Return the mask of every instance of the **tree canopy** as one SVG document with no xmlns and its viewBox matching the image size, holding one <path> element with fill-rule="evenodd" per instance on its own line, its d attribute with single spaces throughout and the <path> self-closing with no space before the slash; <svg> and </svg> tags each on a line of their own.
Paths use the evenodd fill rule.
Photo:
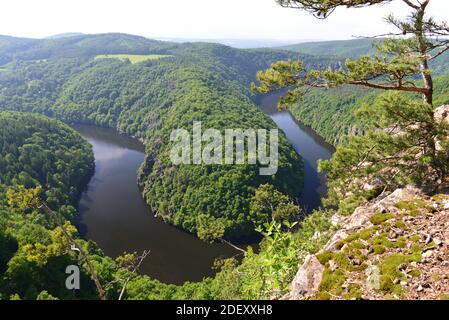
<svg viewBox="0 0 449 320">
<path fill-rule="evenodd" d="M 278 61 L 265 71 L 257 74 L 260 85 L 252 85 L 253 90 L 260 92 L 267 92 L 285 87 L 294 87 L 279 102 L 280 106 L 287 106 L 298 101 L 313 88 L 336 88 L 342 86 L 357 86 L 384 91 L 395 91 L 404 95 L 382 95 L 376 102 L 368 104 L 358 113 L 363 128 L 361 135 L 347 137 L 338 147 L 332 159 L 321 164 L 321 168 L 326 171 L 330 186 L 329 197 L 330 203 L 336 204 L 350 212 L 353 207 L 345 207 L 349 202 L 357 203 L 382 191 L 412 182 L 422 186 L 431 185 L 436 186 L 447 181 L 448 162 L 447 141 L 448 131 L 447 124 L 437 121 L 434 117 L 433 105 L 435 88 L 430 62 L 438 58 L 449 50 L 449 28 L 446 22 L 439 22 L 425 14 L 430 1 L 403 0 L 412 12 L 405 20 L 400 20 L 391 15 L 386 20 L 399 31 L 375 43 L 376 53 L 346 60 L 344 66 L 337 68 L 330 67 L 323 69 L 306 70 L 300 60 Z M 295 0 L 291 1 L 280 1 L 280 5 L 291 6 L 310 11 L 324 18 L 341 6 L 350 7 L 360 7 L 389 2 L 385 1 L 322 1 Z M 366 185 L 375 181 L 379 186 L 367 190 Z M 422 96 L 422 102 L 415 101 L 417 95 Z"/>
<path fill-rule="evenodd" d="M 22 52 L 16 52 L 15 60 L 5 65 L 5 71 L 0 73 L 0 108 L 43 113 L 68 122 L 78 122 L 116 128 L 121 132 L 142 140 L 146 146 L 146 160 L 139 172 L 139 182 L 146 200 L 153 210 L 163 219 L 193 233 L 197 232 L 198 215 L 205 214 L 213 218 L 222 218 L 227 236 L 235 237 L 254 233 L 254 227 L 261 221 L 253 221 L 249 214 L 249 204 L 257 186 L 264 182 L 272 184 L 280 191 L 296 197 L 300 192 L 302 187 L 302 162 L 283 134 L 280 138 L 280 163 L 278 173 L 272 177 L 261 177 L 258 173 L 258 167 L 253 165 L 225 166 L 217 165 L 175 166 L 170 163 L 169 155 L 171 130 L 182 127 L 189 130 L 195 121 L 202 121 L 204 127 L 222 130 L 226 128 L 275 128 L 275 124 L 258 109 L 251 99 L 248 85 L 257 71 L 278 59 L 302 56 L 291 52 L 271 50 L 239 50 L 215 44 L 178 44 L 162 43 L 131 36 L 114 34 L 99 36 L 75 36 L 69 41 L 62 39 L 33 43 Z M 101 53 L 116 53 L 123 49 L 123 43 L 129 43 L 127 53 L 165 54 L 165 58 L 133 64 L 125 59 L 95 59 L 103 43 L 108 41 L 112 42 Z M 322 59 L 303 55 L 307 65 L 317 66 Z M 45 60 L 32 60 L 39 53 Z M 141 52 L 143 45 L 147 45 L 147 51 Z M 15 43 L 10 38 L 7 43 Z"/>
<path fill-rule="evenodd" d="M 0 112 L 0 236 L 2 244 L 0 248 L 0 296 L 6 299 L 13 295 L 28 299 L 57 297 L 64 298 L 74 298 L 74 293 L 66 290 L 64 286 L 64 273 L 57 272 L 67 265 L 76 263 L 78 258 L 74 255 L 68 254 L 70 246 L 56 220 L 64 221 L 62 225 L 66 231 L 75 236 L 77 230 L 71 223 L 76 216 L 75 206 L 81 189 L 93 170 L 93 157 L 91 146 L 77 133 L 66 125 L 39 115 L 15 112 Z M 57 212 L 56 217 L 46 216 L 40 209 L 42 199 L 48 202 Z M 96 297 L 84 272 L 81 276 L 86 283 L 85 297 Z"/>
<path fill-rule="evenodd" d="M 429 104 L 433 103 L 434 84 L 429 62 L 439 57 L 449 49 L 449 26 L 444 22 L 439 22 L 432 18 L 426 16 L 426 10 L 430 1 L 402 0 L 411 10 L 411 14 L 404 20 L 397 19 L 392 15 L 387 17 L 387 21 L 397 29 L 396 33 L 388 34 L 392 38 L 385 39 L 376 44 L 377 52 L 374 56 L 363 56 L 357 59 L 346 59 L 345 66 L 337 69 L 330 67 L 323 70 L 314 70 L 306 71 L 300 61 L 280 61 L 274 64 L 266 71 L 258 73 L 257 77 L 261 84 L 252 88 L 259 92 L 265 92 L 284 87 L 297 87 L 292 90 L 280 101 L 281 106 L 296 101 L 311 87 L 320 87 L 331 88 L 345 84 L 361 86 L 376 89 L 418 93 L 422 95 L 424 101 Z M 341 6 L 350 7 L 358 7 L 390 2 L 392 1 L 373 1 L 357 0 L 353 1 L 339 0 L 333 1 L 294 0 L 290 1 L 280 1 L 281 5 L 292 6 L 311 11 L 319 16 L 325 17 L 335 9 Z M 416 81 L 417 74 L 423 79 L 421 83 Z"/>
</svg>

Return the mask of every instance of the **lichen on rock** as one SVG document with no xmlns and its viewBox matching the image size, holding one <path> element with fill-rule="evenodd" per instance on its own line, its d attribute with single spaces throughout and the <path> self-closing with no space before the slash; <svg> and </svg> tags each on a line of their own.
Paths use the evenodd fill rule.
<svg viewBox="0 0 449 320">
<path fill-rule="evenodd" d="M 321 251 L 316 254 L 307 257 L 293 281 L 289 299 L 442 299 L 448 296 L 449 290 L 449 208 L 445 208 L 449 202 L 449 195 L 441 194 L 429 197 L 415 187 L 407 187 L 395 191 L 387 196 L 373 200 L 369 203 L 356 209 L 353 215 L 339 220 L 340 229 L 331 238 Z"/>
</svg>

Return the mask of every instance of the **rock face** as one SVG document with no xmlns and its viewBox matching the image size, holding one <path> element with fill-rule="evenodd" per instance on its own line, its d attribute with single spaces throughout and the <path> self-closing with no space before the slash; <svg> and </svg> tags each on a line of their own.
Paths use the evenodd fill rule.
<svg viewBox="0 0 449 320">
<path fill-rule="evenodd" d="M 354 214 L 347 218 L 339 217 L 338 221 L 343 227 L 335 233 L 321 251 L 315 255 L 311 255 L 307 257 L 298 272 L 292 283 L 291 292 L 283 298 L 294 300 L 314 298 L 319 289 L 325 268 L 318 259 L 319 254 L 328 251 L 338 252 L 340 249 L 337 245 L 347 238 L 349 234 L 373 226 L 370 220 L 373 215 L 380 212 L 396 212 L 400 210 L 395 206 L 398 202 L 411 200 L 417 197 L 421 193 L 418 189 L 411 187 L 402 189 L 398 189 L 389 195 L 382 199 L 377 200 L 364 206 L 360 207 L 355 210 Z"/>
<path fill-rule="evenodd" d="M 318 260 L 315 255 L 309 255 L 302 266 L 299 270 L 292 284 L 292 289 L 289 298 L 290 299 L 296 300 L 303 296 L 307 295 L 312 296 L 316 294 L 320 285 L 322 278 L 324 267 Z"/>
<path fill-rule="evenodd" d="M 356 209 L 350 217 L 336 216 L 332 217 L 332 225 L 340 228 L 317 254 L 307 256 L 297 273 L 291 285 L 291 291 L 283 298 L 292 300 L 305 299 L 449 299 L 449 194 L 442 194 L 431 197 L 424 195 L 419 189 L 411 186 L 397 190 L 385 197 L 376 199 L 367 204 Z M 434 115 L 436 121 L 449 123 L 449 104 L 436 109 Z M 377 181 L 365 184 L 366 191 L 377 187 Z M 437 140 L 437 147 L 441 147 L 441 142 Z"/>
<path fill-rule="evenodd" d="M 449 105 L 445 105 L 435 109 L 434 116 L 434 117 L 436 121 L 447 121 L 445 122 L 449 123 Z"/>
<path fill-rule="evenodd" d="M 435 108 L 434 117 L 435 121 L 440 122 L 447 122 L 445 123 L 449 124 L 449 105 L 444 105 L 440 107 L 436 109 Z M 442 142 L 437 140 L 436 143 L 436 149 L 437 151 L 441 151 L 443 149 L 442 144 Z"/>
</svg>

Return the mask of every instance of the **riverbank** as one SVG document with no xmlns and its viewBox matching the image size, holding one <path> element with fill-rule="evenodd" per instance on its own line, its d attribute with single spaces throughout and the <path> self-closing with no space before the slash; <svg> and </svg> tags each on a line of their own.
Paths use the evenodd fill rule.
<svg viewBox="0 0 449 320">
<path fill-rule="evenodd" d="M 223 244 L 206 244 L 194 236 L 168 224 L 155 217 L 143 199 L 137 184 L 137 170 L 144 160 L 144 146 L 138 141 L 118 133 L 117 130 L 87 125 L 73 125 L 93 146 L 96 165 L 95 172 L 82 196 L 79 206 L 81 216 L 78 227 L 84 238 L 95 240 L 107 255 L 115 257 L 125 252 L 151 250 L 150 256 L 141 266 L 142 273 L 166 283 L 181 284 L 187 281 L 201 281 L 204 277 L 213 276 L 216 272 L 211 268 L 216 258 L 230 258 L 238 253 L 232 248 Z M 308 128 L 295 121 L 288 111 L 277 111 L 276 104 L 279 93 L 262 96 L 258 103 L 262 111 L 271 118 L 286 135 L 298 154 L 305 160 L 304 192 L 296 197 L 305 210 L 309 211 L 319 206 L 321 197 L 325 194 L 325 181 L 317 171 L 316 160 L 327 159 L 332 155 L 332 147 L 328 145 Z"/>
<path fill-rule="evenodd" d="M 155 217 L 143 199 L 137 184 L 137 170 L 144 158 L 143 146 L 135 140 L 119 134 L 116 130 L 84 125 L 72 126 L 85 137 L 93 146 L 96 165 L 95 172 L 80 202 L 79 207 L 81 218 L 78 226 L 84 238 L 94 240 L 106 254 L 114 258 L 126 252 L 150 250 L 150 256 L 142 263 L 141 272 L 166 283 L 181 284 L 187 281 L 200 281 L 207 276 L 212 276 L 216 273 L 210 268 L 216 258 L 229 258 L 236 254 L 235 250 L 223 244 L 208 244 L 201 241 L 194 236 L 170 225 Z"/>
</svg>

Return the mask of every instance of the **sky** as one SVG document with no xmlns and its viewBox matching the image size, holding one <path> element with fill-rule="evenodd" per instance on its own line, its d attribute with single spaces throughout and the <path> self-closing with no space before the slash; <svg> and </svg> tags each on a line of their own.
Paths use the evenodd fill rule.
<svg viewBox="0 0 449 320">
<path fill-rule="evenodd" d="M 277 5 L 274 0 L 117 0 L 8 0 L 1 3 L 0 34 L 23 37 L 40 38 L 67 32 L 95 33 L 118 32 L 140 35 L 151 38 L 222 39 L 266 39 L 290 42 L 313 40 L 327 40 L 348 39 L 355 36 L 364 36 L 381 34 L 391 30 L 381 19 L 391 12 L 404 17 L 409 9 L 399 0 L 395 1 L 391 4 L 361 9 L 339 9 L 326 20 L 319 20 L 300 10 L 283 8 Z M 429 13 L 442 20 L 449 20 L 449 0 L 431 0 Z"/>
</svg>

